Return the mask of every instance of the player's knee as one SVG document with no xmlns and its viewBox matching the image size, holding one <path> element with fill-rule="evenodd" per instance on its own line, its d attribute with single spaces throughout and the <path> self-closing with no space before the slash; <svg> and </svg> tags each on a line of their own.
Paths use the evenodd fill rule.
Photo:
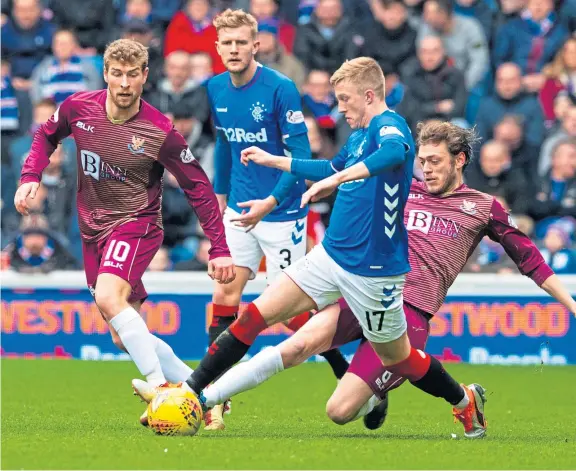
<svg viewBox="0 0 576 471">
<path fill-rule="evenodd" d="M 280 348 L 283 363 L 285 368 L 289 368 L 302 363 L 309 357 L 308 350 L 308 343 L 306 338 L 298 338 L 292 337 L 284 344 Z"/>
<path fill-rule="evenodd" d="M 354 417 L 356 412 L 352 410 L 349 404 L 344 401 L 337 398 L 331 397 L 326 406 L 326 412 L 328 416 L 332 421 L 338 425 L 344 425 L 350 422 Z"/>
<path fill-rule="evenodd" d="M 241 286 L 237 286 L 234 282 L 229 284 L 217 284 L 213 296 L 213 302 L 219 305 L 232 306 L 240 304 L 242 291 L 241 290 Z"/>
<path fill-rule="evenodd" d="M 96 304 L 105 317 L 109 320 L 120 311 L 122 306 L 121 299 L 116 293 L 110 292 L 96 288 L 94 298 Z"/>
</svg>

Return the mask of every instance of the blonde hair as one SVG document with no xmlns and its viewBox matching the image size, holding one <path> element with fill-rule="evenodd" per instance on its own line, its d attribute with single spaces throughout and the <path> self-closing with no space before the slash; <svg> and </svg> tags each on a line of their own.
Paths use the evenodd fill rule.
<svg viewBox="0 0 576 471">
<path fill-rule="evenodd" d="M 342 65 L 330 78 L 330 82 L 333 87 L 343 81 L 347 81 L 359 87 L 362 92 L 371 89 L 379 99 L 384 100 L 385 96 L 385 80 L 383 72 L 379 65 L 374 59 L 367 57 L 359 57 L 354 59 L 345 61 Z"/>
<path fill-rule="evenodd" d="M 576 36 L 568 38 L 560 50 L 556 54 L 553 61 L 549 64 L 543 68 L 543 74 L 548 78 L 557 79 L 565 82 L 568 77 L 566 66 L 564 60 L 565 51 L 567 47 L 570 42 L 576 42 Z"/>
<path fill-rule="evenodd" d="M 244 26 L 250 27 L 253 39 L 256 39 L 258 30 L 258 24 L 255 18 L 250 14 L 245 12 L 241 9 L 233 10 L 229 8 L 214 18 L 213 24 L 218 33 L 222 29 L 226 28 L 235 29 Z"/>
<path fill-rule="evenodd" d="M 137 41 L 130 39 L 119 39 L 109 44 L 106 49 L 104 55 L 104 65 L 106 72 L 108 69 L 111 61 L 116 61 L 125 64 L 140 66 L 141 70 L 145 70 L 148 66 L 149 57 L 147 48 Z"/>
</svg>

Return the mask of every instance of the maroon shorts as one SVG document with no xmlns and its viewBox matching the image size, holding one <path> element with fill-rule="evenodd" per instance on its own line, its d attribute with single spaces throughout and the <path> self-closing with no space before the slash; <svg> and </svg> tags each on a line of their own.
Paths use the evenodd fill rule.
<svg viewBox="0 0 576 471">
<path fill-rule="evenodd" d="M 127 302 L 131 303 L 145 300 L 148 296 L 141 279 L 151 261 L 163 242 L 163 230 L 152 224 L 135 221 L 130 221 L 119 226 L 107 237 L 93 243 L 83 243 L 84 268 L 89 289 L 93 294 L 98 275 L 104 273 L 111 273 L 129 282 L 132 288 L 132 292 Z"/>
<path fill-rule="evenodd" d="M 370 343 L 363 338 L 361 326 L 345 301 L 341 299 L 340 304 L 341 310 L 336 331 L 331 348 L 335 348 L 355 340 L 362 339 L 347 372 L 353 373 L 369 385 L 376 396 L 382 399 L 387 392 L 400 386 L 406 379 L 386 371 L 380 359 L 371 347 Z M 408 304 L 404 303 L 404 311 L 406 316 L 408 331 L 408 336 L 412 346 L 417 349 L 424 350 L 429 333 L 429 317 L 421 311 Z"/>
</svg>

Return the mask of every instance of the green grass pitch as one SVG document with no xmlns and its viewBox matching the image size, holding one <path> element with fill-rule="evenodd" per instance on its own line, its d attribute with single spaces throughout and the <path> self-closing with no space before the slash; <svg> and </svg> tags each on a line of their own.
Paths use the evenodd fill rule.
<svg viewBox="0 0 576 471">
<path fill-rule="evenodd" d="M 139 425 L 137 420 L 144 407 L 131 393 L 130 380 L 138 374 L 131 363 L 30 360 L 2 360 L 1 427 L 2 469 L 398 469 L 576 469 L 576 436 L 575 367 L 510 367 L 449 365 L 447 369 L 463 382 L 480 382 L 488 391 L 487 414 L 490 434 L 483 440 L 452 440 L 451 432 L 462 436 L 461 424 L 453 424 L 449 406 L 440 399 L 428 397 L 408 384 L 391 393 L 388 419 L 382 429 L 372 432 L 364 429 L 361 421 L 345 426 L 334 425 L 325 417 L 324 406 L 336 382 L 327 364 L 307 364 L 281 374 L 258 388 L 234 398 L 232 415 L 227 416 L 227 430 L 219 433 L 200 432 L 196 437 L 182 438 L 156 436 Z"/>
</svg>

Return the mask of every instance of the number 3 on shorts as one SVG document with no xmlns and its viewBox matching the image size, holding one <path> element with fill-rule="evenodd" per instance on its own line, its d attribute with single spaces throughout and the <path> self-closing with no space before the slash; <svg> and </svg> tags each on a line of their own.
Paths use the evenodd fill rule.
<svg viewBox="0 0 576 471">
<path fill-rule="evenodd" d="M 284 249 L 280 250 L 279 254 L 284 257 L 283 263 L 280 266 L 281 269 L 285 269 L 289 266 L 291 265 L 291 258 L 292 254 L 290 250 L 288 249 Z"/>
</svg>

